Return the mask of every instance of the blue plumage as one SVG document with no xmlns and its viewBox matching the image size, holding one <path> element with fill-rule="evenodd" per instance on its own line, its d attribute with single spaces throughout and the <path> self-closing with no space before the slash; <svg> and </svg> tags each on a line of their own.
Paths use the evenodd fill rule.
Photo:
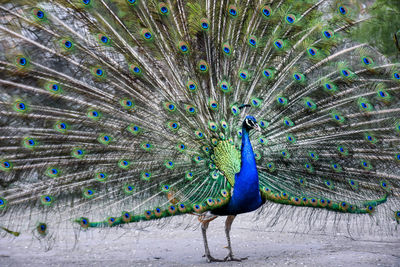
<svg viewBox="0 0 400 267">
<path fill-rule="evenodd" d="M 227 205 L 221 208 L 212 211 L 213 214 L 218 215 L 235 215 L 252 211 L 258 208 L 262 205 L 262 201 L 259 186 L 259 181 L 257 167 L 255 157 L 250 140 L 249 134 L 251 129 L 258 128 L 256 119 L 252 116 L 247 116 L 243 122 L 242 129 L 241 162 L 240 172 L 235 175 L 235 184 L 233 188 L 232 195 Z M 249 124 L 250 120 L 252 124 Z"/>
</svg>

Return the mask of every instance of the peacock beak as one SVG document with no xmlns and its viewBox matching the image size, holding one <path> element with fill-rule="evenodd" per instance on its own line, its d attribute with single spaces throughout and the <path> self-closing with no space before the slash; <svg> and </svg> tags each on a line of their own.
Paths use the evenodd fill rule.
<svg viewBox="0 0 400 267">
<path fill-rule="evenodd" d="M 257 131 L 261 131 L 261 129 L 257 123 L 256 123 L 253 129 L 255 129 Z"/>
</svg>

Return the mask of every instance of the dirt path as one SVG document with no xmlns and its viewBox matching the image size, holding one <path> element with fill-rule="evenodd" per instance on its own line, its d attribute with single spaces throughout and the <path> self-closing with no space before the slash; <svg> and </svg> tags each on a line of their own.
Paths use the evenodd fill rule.
<svg viewBox="0 0 400 267">
<path fill-rule="evenodd" d="M 240 264 L 235 262 L 208 264 L 202 256 L 204 251 L 200 230 L 186 229 L 179 227 L 164 226 L 166 228 L 151 227 L 144 230 L 137 230 L 115 229 L 99 231 L 92 231 L 79 236 L 79 242 L 74 250 L 69 249 L 75 240 L 75 236 L 64 236 L 65 242 L 55 245 L 49 252 L 44 252 L 38 241 L 25 234 L 12 241 L 8 238 L 0 238 L 0 266 L 111 266 L 248 266 L 393 266 L 400 266 L 400 238 L 392 238 L 387 241 L 368 241 L 368 236 L 360 240 L 353 240 L 344 234 L 321 235 L 316 233 L 300 234 L 275 232 L 271 230 L 256 230 L 254 224 L 249 218 L 242 216 L 234 222 L 232 233 L 233 248 L 236 256 L 249 258 Z M 212 255 L 217 258 L 222 258 L 226 255 L 227 251 L 224 247 L 226 243 L 223 227 L 223 218 L 219 218 L 210 224 L 208 235 Z"/>
</svg>

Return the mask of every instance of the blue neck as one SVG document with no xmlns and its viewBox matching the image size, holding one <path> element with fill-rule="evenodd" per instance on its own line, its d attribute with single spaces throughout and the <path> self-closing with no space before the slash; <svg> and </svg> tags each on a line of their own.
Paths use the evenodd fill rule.
<svg viewBox="0 0 400 267">
<path fill-rule="evenodd" d="M 233 194 L 228 204 L 222 212 L 221 214 L 227 215 L 243 213 L 252 211 L 256 209 L 262 205 L 261 194 L 260 196 L 258 175 L 255 157 L 251 144 L 248 130 L 243 127 L 242 130 L 241 164 L 241 171 L 235 175 L 235 182 L 233 190 Z"/>
<path fill-rule="evenodd" d="M 245 180 L 249 181 L 249 179 L 245 179 L 247 178 L 239 175 L 243 172 L 248 173 L 252 173 L 252 181 L 257 184 L 257 190 L 258 188 L 258 174 L 257 170 L 255 157 L 250 140 L 249 136 L 249 132 L 246 128 L 242 127 L 242 137 L 241 158 L 241 170 L 238 175 L 241 177 L 236 177 L 240 180 Z M 235 180 L 235 186 L 236 184 L 237 180 Z"/>
</svg>

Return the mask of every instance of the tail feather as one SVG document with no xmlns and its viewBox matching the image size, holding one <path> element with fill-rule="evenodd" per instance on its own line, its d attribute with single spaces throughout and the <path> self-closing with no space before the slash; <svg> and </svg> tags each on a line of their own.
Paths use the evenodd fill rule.
<svg viewBox="0 0 400 267">
<path fill-rule="evenodd" d="M 358 5 L 344 5 L 335 1 L 271 1 L 268 5 L 258 1 L 243 1 L 234 4 L 229 1 L 134 1 L 122 0 L 12 1 L 0 1 L 0 49 L 5 52 L 0 53 L 0 143 L 2 148 L 0 156 L 0 206 L 4 230 L 22 228 L 25 222 L 41 236 L 65 222 L 76 221 L 84 228 L 110 226 L 189 213 L 200 213 L 225 205 L 229 200 L 239 162 L 237 152 L 241 143 L 241 123 L 248 112 L 258 119 L 262 132 L 250 134 L 258 168 L 262 195 L 266 200 L 283 204 L 312 207 L 350 213 L 371 213 L 378 205 L 385 211 L 376 216 L 394 218 L 398 223 L 399 197 L 398 147 L 399 139 L 399 63 L 393 63 L 370 44 L 357 42 L 354 30 L 371 18 L 357 13 Z M 229 149 L 216 156 L 219 144 L 227 144 Z"/>
</svg>

